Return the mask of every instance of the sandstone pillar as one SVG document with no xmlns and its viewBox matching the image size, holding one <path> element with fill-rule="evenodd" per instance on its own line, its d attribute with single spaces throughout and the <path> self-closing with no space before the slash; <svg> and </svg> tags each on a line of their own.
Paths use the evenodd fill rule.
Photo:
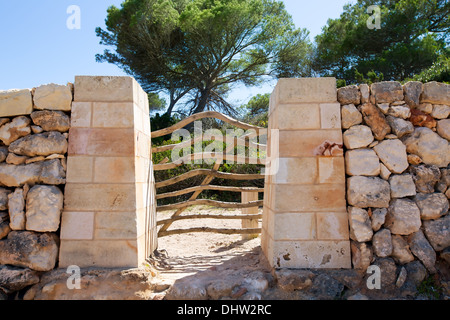
<svg viewBox="0 0 450 320">
<path fill-rule="evenodd" d="M 61 224 L 61 240 L 59 266 L 77 265 L 81 267 L 137 267 L 157 248 L 155 195 L 151 157 L 150 122 L 147 95 L 132 77 L 103 77 L 77 76 L 75 81 L 68 155 L 64 207 Z"/>
<path fill-rule="evenodd" d="M 271 96 L 269 115 L 269 127 L 268 148 L 273 150 L 273 146 L 277 143 L 279 167 L 276 173 L 266 177 L 262 237 L 262 248 L 271 265 L 276 268 L 351 268 L 351 262 L 345 192 L 345 175 L 340 114 L 340 105 L 337 101 L 336 80 L 332 78 L 303 78 L 301 79 L 280 79 Z"/>
</svg>

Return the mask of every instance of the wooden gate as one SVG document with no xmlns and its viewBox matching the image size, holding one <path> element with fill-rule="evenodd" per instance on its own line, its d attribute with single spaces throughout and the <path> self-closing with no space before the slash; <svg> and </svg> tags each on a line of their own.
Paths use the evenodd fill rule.
<svg viewBox="0 0 450 320">
<path fill-rule="evenodd" d="M 156 200 L 193 193 L 187 200 L 177 203 L 157 206 L 157 213 L 162 211 L 175 210 L 170 219 L 157 221 L 157 225 L 161 226 L 158 232 L 159 237 L 177 234 L 196 232 L 211 232 L 225 234 L 232 234 L 253 235 L 261 233 L 261 228 L 258 227 L 258 221 L 262 216 L 253 210 L 248 214 L 249 208 L 257 208 L 263 205 L 263 201 L 258 199 L 258 193 L 263 193 L 265 188 L 249 187 L 239 187 L 215 185 L 210 184 L 215 178 L 235 180 L 256 180 L 264 179 L 264 174 L 243 174 L 220 172 L 220 167 L 227 161 L 233 161 L 238 163 L 257 164 L 264 164 L 265 160 L 260 157 L 261 152 L 266 152 L 267 145 L 255 142 L 256 138 L 267 134 L 267 129 L 247 124 L 231 118 L 223 114 L 211 111 L 195 114 L 167 128 L 152 132 L 151 137 L 155 138 L 167 135 L 185 127 L 195 121 L 206 118 L 214 118 L 250 132 L 240 137 L 234 137 L 232 143 L 227 139 L 216 135 L 213 140 L 228 144 L 225 152 L 220 153 L 204 152 L 191 154 L 171 162 L 166 158 L 153 166 L 154 171 L 167 170 L 176 168 L 195 159 L 210 159 L 215 162 L 211 169 L 195 169 L 163 181 L 156 182 Z M 172 223 L 184 219 L 242 219 L 242 229 L 223 229 L 207 227 L 168 230 Z M 223 208 L 229 208 L 242 209 L 242 214 L 237 215 L 196 214 L 181 215 L 187 208 L 194 205 L 208 205 Z M 197 199 L 201 193 L 206 190 L 240 192 L 242 196 L 242 202 L 226 202 L 207 199 Z M 157 190 L 196 176 L 205 176 L 200 185 L 160 194 Z M 195 137 L 180 143 L 156 147 L 152 148 L 152 154 L 178 148 L 190 148 L 194 143 L 199 143 L 203 136 Z M 258 150 L 256 157 L 234 154 L 236 144 L 237 145 Z"/>
</svg>

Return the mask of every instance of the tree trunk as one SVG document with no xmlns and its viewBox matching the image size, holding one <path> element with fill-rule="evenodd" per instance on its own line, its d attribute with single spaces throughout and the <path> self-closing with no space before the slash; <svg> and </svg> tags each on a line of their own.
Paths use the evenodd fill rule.
<svg viewBox="0 0 450 320">
<path fill-rule="evenodd" d="M 205 89 L 201 91 L 201 95 L 197 106 L 194 111 L 193 114 L 202 112 L 205 110 L 208 99 L 210 95 L 211 89 Z"/>
</svg>

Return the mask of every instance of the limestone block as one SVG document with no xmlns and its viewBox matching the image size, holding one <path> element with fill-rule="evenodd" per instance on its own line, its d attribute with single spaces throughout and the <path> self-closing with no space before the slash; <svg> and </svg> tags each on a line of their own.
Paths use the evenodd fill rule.
<svg viewBox="0 0 450 320">
<path fill-rule="evenodd" d="M 441 251 L 450 246 L 450 214 L 436 220 L 429 220 L 423 222 L 424 230 L 425 234 L 435 251 Z"/>
<path fill-rule="evenodd" d="M 346 148 L 349 149 L 364 148 L 368 146 L 369 144 L 373 142 L 374 138 L 371 130 L 368 126 L 362 125 L 355 125 L 350 128 L 343 133 L 343 141 Z"/>
<path fill-rule="evenodd" d="M 406 147 L 400 140 L 396 139 L 386 140 L 380 143 L 373 148 L 376 153 L 385 166 L 393 173 L 402 173 L 407 169 L 409 165 L 407 159 Z"/>
<path fill-rule="evenodd" d="M 319 104 L 280 104 L 275 112 L 275 113 L 279 113 L 275 119 L 277 119 L 276 125 L 278 129 L 283 130 L 308 129 L 320 129 L 320 121 Z"/>
<path fill-rule="evenodd" d="M 68 240 L 92 240 L 94 236 L 94 212 L 75 212 L 63 211 L 61 218 L 61 239 Z"/>
<path fill-rule="evenodd" d="M 444 215 L 446 215 L 449 209 L 449 202 L 446 196 L 442 193 L 418 193 L 414 199 L 416 203 L 420 210 L 422 220 L 428 220 L 437 219 Z"/>
<path fill-rule="evenodd" d="M 391 198 L 399 198 L 416 195 L 416 189 L 412 176 L 409 174 L 403 174 L 401 175 L 395 175 L 391 176 L 389 180 L 391 191 Z"/>
<path fill-rule="evenodd" d="M 416 107 L 419 105 L 420 101 L 420 96 L 422 92 L 423 85 L 421 82 L 417 81 L 410 81 L 403 85 L 404 95 L 405 102 L 412 108 Z"/>
<path fill-rule="evenodd" d="M 5 264 L 32 269 L 38 271 L 50 271 L 55 267 L 58 256 L 58 240 L 56 235 L 51 233 L 39 233 L 28 231 L 12 231 L 5 240 L 0 241 L 0 264 Z"/>
<path fill-rule="evenodd" d="M 347 105 L 343 105 L 341 109 L 341 119 L 342 123 L 341 124 L 343 129 L 347 129 L 355 125 L 361 124 L 362 122 L 362 116 L 361 114 L 353 104 L 349 104 Z"/>
<path fill-rule="evenodd" d="M 446 105 L 433 105 L 433 109 L 430 115 L 436 119 L 447 119 L 450 113 L 450 106 Z"/>
<path fill-rule="evenodd" d="M 365 104 L 361 105 L 360 110 L 363 116 L 365 122 L 371 129 L 375 138 L 380 141 L 384 139 L 385 136 L 391 132 L 391 128 L 387 122 L 385 117 L 383 113 L 374 105 L 370 103 Z"/>
<path fill-rule="evenodd" d="M 72 104 L 71 117 L 71 126 L 72 128 L 79 127 L 90 128 L 91 126 L 92 108 L 92 103 L 88 102 L 73 102 Z"/>
<path fill-rule="evenodd" d="M 14 192 L 8 195 L 8 204 L 10 220 L 10 228 L 13 230 L 25 230 L 25 224 L 26 220 L 25 215 L 25 202 L 23 192 L 23 190 L 17 187 Z"/>
<path fill-rule="evenodd" d="M 338 103 L 329 103 L 325 104 L 320 104 L 320 116 L 321 128 L 324 129 L 340 129 L 341 127 L 341 111 L 340 104 Z"/>
<path fill-rule="evenodd" d="M 73 98 L 71 89 L 69 86 L 59 85 L 51 83 L 37 87 L 35 90 L 33 100 L 35 109 L 42 110 L 46 109 L 49 110 L 53 110 L 70 111 Z"/>
<path fill-rule="evenodd" d="M 409 248 L 409 246 L 406 240 L 400 235 L 392 235 L 392 252 L 391 256 L 397 263 L 401 264 L 405 264 L 414 261 L 414 257 L 411 252 Z"/>
<path fill-rule="evenodd" d="M 138 232 L 137 234 L 136 212 L 97 212 L 95 215 L 95 228 L 94 233 L 95 239 L 136 239 Z"/>
<path fill-rule="evenodd" d="M 439 167 L 446 167 L 450 162 L 450 147 L 449 142 L 441 137 L 430 129 L 425 127 L 417 127 L 413 133 L 402 138 L 402 140 L 406 147 L 407 152 L 420 156 L 425 164 L 435 165 Z"/>
<path fill-rule="evenodd" d="M 347 151 L 345 155 L 345 167 L 347 175 L 354 176 L 359 176 L 357 175 L 366 176 L 376 176 L 380 174 L 380 166 L 379 159 L 376 153 L 371 149 L 358 149 Z"/>
<path fill-rule="evenodd" d="M 345 184 L 345 162 L 343 157 L 318 157 L 318 169 L 319 173 L 318 179 L 319 183 L 327 184 L 325 183 L 334 184 Z"/>
<path fill-rule="evenodd" d="M 388 182 L 382 179 L 375 177 L 354 176 L 347 179 L 347 199 L 349 204 L 356 207 L 365 208 L 371 207 L 376 208 L 386 208 L 389 206 L 390 196 L 390 186 Z"/>
<path fill-rule="evenodd" d="M 342 212 L 316 212 L 317 226 L 317 240 L 349 240 L 348 213 L 344 211 Z"/>
<path fill-rule="evenodd" d="M 279 213 L 274 215 L 274 225 L 275 231 L 274 236 L 274 240 L 312 240 L 316 238 L 316 218 L 314 213 Z"/>
<path fill-rule="evenodd" d="M 134 104 L 130 102 L 115 103 L 111 102 L 108 103 L 94 102 L 93 105 L 92 128 L 134 128 Z"/>
<path fill-rule="evenodd" d="M 441 137 L 447 139 L 449 142 L 450 140 L 450 119 L 442 119 L 444 120 L 439 120 L 437 123 L 437 132 Z"/>
<path fill-rule="evenodd" d="M 366 84 L 360 84 L 359 87 L 360 92 L 361 96 L 361 104 L 367 103 L 369 102 L 370 94 L 370 87 Z"/>
<path fill-rule="evenodd" d="M 421 227 L 420 211 L 415 202 L 405 198 L 400 199 L 394 199 L 389 206 L 388 211 L 386 218 L 385 226 L 394 234 L 404 235 L 408 235 L 417 231 Z"/>
<path fill-rule="evenodd" d="M 423 90 L 422 94 L 420 98 L 421 103 L 425 103 L 440 104 L 450 105 L 450 94 L 449 96 L 450 88 L 450 84 L 440 83 L 434 81 L 423 84 Z"/>
<path fill-rule="evenodd" d="M 436 272 L 435 266 L 436 260 L 436 253 L 424 235 L 421 229 L 411 234 L 407 239 L 409 245 L 412 253 L 425 265 L 429 272 L 434 273 Z"/>
<path fill-rule="evenodd" d="M 279 169 L 274 178 L 274 183 L 281 184 L 312 184 L 316 183 L 318 174 L 317 162 L 316 158 L 312 157 L 307 157 L 303 158 L 279 158 Z"/>
<path fill-rule="evenodd" d="M 435 189 L 436 184 L 440 181 L 441 173 L 438 167 L 433 165 L 429 165 L 423 164 L 424 165 L 412 166 L 410 167 L 410 171 L 413 176 L 413 179 L 416 186 L 417 191 L 423 193 L 433 193 Z"/>
<path fill-rule="evenodd" d="M 348 210 L 348 217 L 350 232 L 350 239 L 360 242 L 366 242 L 371 240 L 373 235 L 373 231 L 371 226 L 371 222 L 367 211 L 363 209 L 349 206 L 347 210 Z"/>
<path fill-rule="evenodd" d="M 331 129 L 329 130 L 295 130 L 297 131 L 280 130 L 279 135 L 279 156 L 282 158 L 297 157 L 310 157 L 326 155 L 342 155 L 342 133 L 340 129 Z"/>
<path fill-rule="evenodd" d="M 372 242 L 373 246 L 374 253 L 379 257 L 383 257 L 382 258 L 390 256 L 392 253 L 393 248 L 391 236 L 391 232 L 387 229 L 384 228 L 374 234 Z"/>
<path fill-rule="evenodd" d="M 31 133 L 30 122 L 31 122 L 29 118 L 24 116 L 15 117 L 11 122 L 7 123 L 0 127 L 0 139 L 5 145 L 9 146 L 13 142 L 20 138 L 28 135 Z"/>
<path fill-rule="evenodd" d="M 26 165 L 20 165 L 0 164 L 0 180 L 5 186 L 12 187 L 19 187 L 25 184 L 33 185 L 38 183 L 56 185 L 65 183 L 65 173 L 62 167 L 59 159 L 56 159 L 33 163 Z"/>
<path fill-rule="evenodd" d="M 54 232 L 58 230 L 60 223 L 60 219 L 63 206 L 63 194 L 59 188 L 55 186 L 35 185 L 29 191 L 27 197 L 26 205 L 27 209 L 26 214 L 26 229 L 31 231 L 46 232 Z"/>
<path fill-rule="evenodd" d="M 287 79 L 279 79 L 275 91 L 277 98 L 279 104 L 288 103 L 298 103 L 335 102 L 337 101 L 336 86 L 336 79 L 324 77 L 322 78 L 309 78 Z"/>
<path fill-rule="evenodd" d="M 386 119 L 388 123 L 391 127 L 393 133 L 399 138 L 400 138 L 407 134 L 414 132 L 414 127 L 412 123 L 408 121 L 398 118 L 391 116 L 387 116 Z"/>
<path fill-rule="evenodd" d="M 30 157 L 41 156 L 47 156 L 53 154 L 66 154 L 68 147 L 68 143 L 66 138 L 59 132 L 53 131 L 49 132 L 45 132 L 40 134 L 30 135 L 22 138 L 12 143 L 9 147 L 9 151 L 14 153 L 18 155 L 22 155 Z"/>
<path fill-rule="evenodd" d="M 344 87 L 338 89 L 337 91 L 338 97 L 338 101 L 342 104 L 352 104 L 359 105 L 361 101 L 361 94 L 359 90 L 359 87 L 355 85 L 352 85 Z"/>
<path fill-rule="evenodd" d="M 36 111 L 31 114 L 32 119 L 34 124 L 40 127 L 45 131 L 52 131 L 65 132 L 69 131 L 70 125 L 70 120 L 69 116 L 64 113 L 60 111 L 42 110 L 44 111 Z"/>
<path fill-rule="evenodd" d="M 33 106 L 32 97 L 31 93 L 29 89 L 18 90 L 13 88 L 12 90 L 0 91 L 0 117 L 9 117 L 21 115 L 26 115 L 30 114 L 33 110 Z"/>
<path fill-rule="evenodd" d="M 373 83 L 371 86 L 371 92 L 375 99 L 376 103 L 390 103 L 396 101 L 400 101 L 404 99 L 403 89 L 402 85 L 396 81 L 382 81 L 384 82 Z"/>
</svg>

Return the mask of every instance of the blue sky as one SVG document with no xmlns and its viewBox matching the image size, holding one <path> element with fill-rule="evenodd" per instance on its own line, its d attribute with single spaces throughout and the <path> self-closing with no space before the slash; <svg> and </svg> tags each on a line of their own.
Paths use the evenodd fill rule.
<svg viewBox="0 0 450 320">
<path fill-rule="evenodd" d="M 111 5 L 120 6 L 121 0 L 0 0 L 0 90 L 19 88 L 30 88 L 49 83 L 64 84 L 68 82 L 73 82 L 76 75 L 125 75 L 118 67 L 105 63 L 96 63 L 94 54 L 103 52 L 104 46 L 99 45 L 99 39 L 95 34 L 95 28 L 99 26 L 103 28 L 107 8 Z M 328 18 L 337 18 L 342 11 L 343 5 L 356 0 L 284 0 L 287 10 L 292 16 L 297 27 L 307 28 L 311 34 L 311 38 L 320 33 L 321 29 L 326 23 Z M 236 103 L 244 102 L 257 93 L 271 92 L 271 84 L 261 88 L 237 90 L 230 95 L 231 100 Z M 69 30 L 66 23 L 71 14 L 66 13 L 70 5 L 77 5 L 80 9 L 81 24 L 80 29 Z"/>
</svg>

